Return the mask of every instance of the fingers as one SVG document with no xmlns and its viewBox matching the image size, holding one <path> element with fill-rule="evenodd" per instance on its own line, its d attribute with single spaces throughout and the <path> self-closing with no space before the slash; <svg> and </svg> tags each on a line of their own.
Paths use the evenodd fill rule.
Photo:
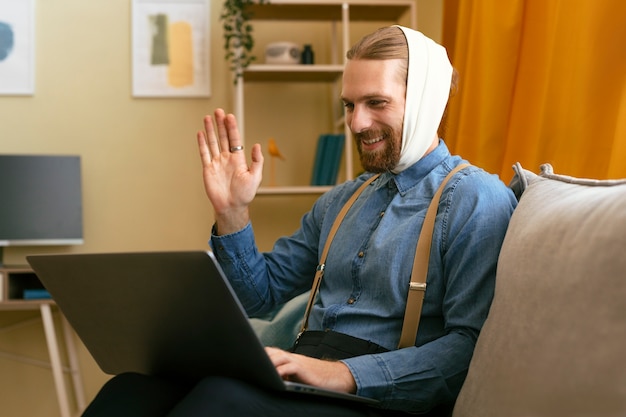
<svg viewBox="0 0 626 417">
<path fill-rule="evenodd" d="M 283 352 L 284 353 L 288 353 L 284 351 L 284 350 L 272 347 L 265 347 L 265 350 L 269 357 L 272 362 L 276 365 L 276 361 L 281 362 L 284 358 Z"/>
<path fill-rule="evenodd" d="M 215 121 L 217 128 L 217 133 L 219 140 L 219 145 L 221 150 L 225 152 L 229 150 L 230 145 L 229 144 L 229 139 L 227 130 L 225 126 L 225 121 L 226 117 L 225 113 L 223 109 L 217 108 L 214 113 Z"/>
<path fill-rule="evenodd" d="M 266 347 L 265 349 L 270 359 L 276 368 L 292 362 L 293 358 L 292 354 L 288 352 L 281 349 L 270 347 Z"/>
<path fill-rule="evenodd" d="M 253 145 L 251 153 L 252 162 L 250 166 L 251 172 L 256 176 L 262 176 L 263 165 L 264 159 L 262 154 L 261 145 L 257 143 Z"/>
<path fill-rule="evenodd" d="M 286 379 L 290 379 L 297 374 L 300 367 L 293 354 L 277 348 L 266 347 L 266 351 L 270 359 L 277 371 L 281 378 Z"/>
<path fill-rule="evenodd" d="M 243 149 L 243 144 L 239 132 L 235 116 L 232 114 L 225 114 L 222 109 L 217 109 L 215 112 L 215 118 L 217 126 L 217 130 L 219 139 L 219 144 L 223 152 L 237 152 Z"/>
<path fill-rule="evenodd" d="M 208 165 L 211 161 L 211 156 L 208 147 L 206 137 L 204 132 L 200 131 L 197 134 L 197 140 L 201 161 L 204 166 Z"/>
<path fill-rule="evenodd" d="M 221 152 L 228 152 L 233 153 L 243 150 L 243 143 L 238 128 L 235 116 L 231 114 L 226 115 L 223 109 L 217 108 L 214 113 L 214 119 L 210 116 L 205 116 L 204 121 L 205 130 L 202 134 L 208 149 L 209 157 L 214 158 Z M 202 153 L 203 145 L 199 141 L 199 145 Z M 197 139 L 200 141 L 200 132 Z"/>
<path fill-rule="evenodd" d="M 225 127 L 227 139 L 227 144 L 226 142 L 227 149 L 231 149 L 235 148 L 242 149 L 243 144 L 240 136 L 235 116 L 232 114 L 228 114 L 225 118 Z"/>
<path fill-rule="evenodd" d="M 202 135 L 208 151 L 209 153 L 209 160 L 219 155 L 220 150 L 220 146 L 218 142 L 213 124 L 213 119 L 208 115 L 204 117 L 204 124 L 205 132 L 199 132 L 198 136 Z M 202 153 L 202 147 L 201 150 Z"/>
</svg>

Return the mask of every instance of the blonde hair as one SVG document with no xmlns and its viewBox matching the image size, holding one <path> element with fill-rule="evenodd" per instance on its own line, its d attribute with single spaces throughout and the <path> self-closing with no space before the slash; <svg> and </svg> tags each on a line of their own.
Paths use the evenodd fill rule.
<svg viewBox="0 0 626 417">
<path fill-rule="evenodd" d="M 381 28 L 370 34 L 365 36 L 350 49 L 346 54 L 347 59 L 352 60 L 383 60 L 398 59 L 402 61 L 398 75 L 406 83 L 408 71 L 408 47 L 406 39 L 401 29 L 397 27 L 391 26 Z"/>
</svg>

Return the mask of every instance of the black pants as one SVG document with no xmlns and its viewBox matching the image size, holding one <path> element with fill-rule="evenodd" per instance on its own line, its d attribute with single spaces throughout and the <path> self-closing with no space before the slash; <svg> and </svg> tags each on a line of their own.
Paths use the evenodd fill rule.
<svg viewBox="0 0 626 417">
<path fill-rule="evenodd" d="M 189 384 L 184 381 L 146 376 L 132 373 L 118 375 L 108 381 L 85 411 L 83 417 L 242 417 L 362 417 L 405 416 L 405 413 L 385 413 L 384 411 L 350 402 L 329 399 L 302 394 L 269 392 L 237 380 L 221 377 L 208 377 L 195 384 Z"/>
<path fill-rule="evenodd" d="M 131 373 L 127 373 L 115 377 L 108 381 L 85 411 L 83 417 L 244 417 L 407 417 L 407 413 L 387 411 L 343 400 L 337 400 L 303 394 L 267 391 L 235 379 L 215 376 L 206 377 L 198 382 L 148 376 Z M 306 332 L 294 346 L 294 351 L 312 357 L 338 360 L 359 355 L 383 352 L 387 350 L 370 342 L 333 332 Z M 428 417 L 449 417 L 451 408 L 447 406 L 427 414 Z"/>
</svg>

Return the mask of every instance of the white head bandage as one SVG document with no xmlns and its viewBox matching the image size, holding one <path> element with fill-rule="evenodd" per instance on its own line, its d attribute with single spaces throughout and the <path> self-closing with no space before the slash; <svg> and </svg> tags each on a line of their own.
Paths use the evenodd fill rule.
<svg viewBox="0 0 626 417">
<path fill-rule="evenodd" d="M 397 26 L 403 31 L 407 41 L 409 58 L 405 109 L 404 116 L 401 153 L 399 163 L 392 171 L 397 174 L 412 165 L 424 156 L 436 136 L 450 92 L 452 69 L 445 48 L 419 32 L 402 26 Z"/>
</svg>

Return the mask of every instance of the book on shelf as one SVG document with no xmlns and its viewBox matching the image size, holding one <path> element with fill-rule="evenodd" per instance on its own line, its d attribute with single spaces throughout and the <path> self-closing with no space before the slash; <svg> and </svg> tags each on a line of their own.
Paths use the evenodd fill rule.
<svg viewBox="0 0 626 417">
<path fill-rule="evenodd" d="M 345 134 L 321 134 L 318 140 L 312 174 L 311 185 L 335 185 L 337 181 L 345 140 Z"/>
<path fill-rule="evenodd" d="M 50 299 L 52 298 L 50 293 L 45 289 L 41 288 L 30 288 L 28 289 L 24 289 L 23 294 L 23 299 L 27 300 L 34 299 Z"/>
</svg>

